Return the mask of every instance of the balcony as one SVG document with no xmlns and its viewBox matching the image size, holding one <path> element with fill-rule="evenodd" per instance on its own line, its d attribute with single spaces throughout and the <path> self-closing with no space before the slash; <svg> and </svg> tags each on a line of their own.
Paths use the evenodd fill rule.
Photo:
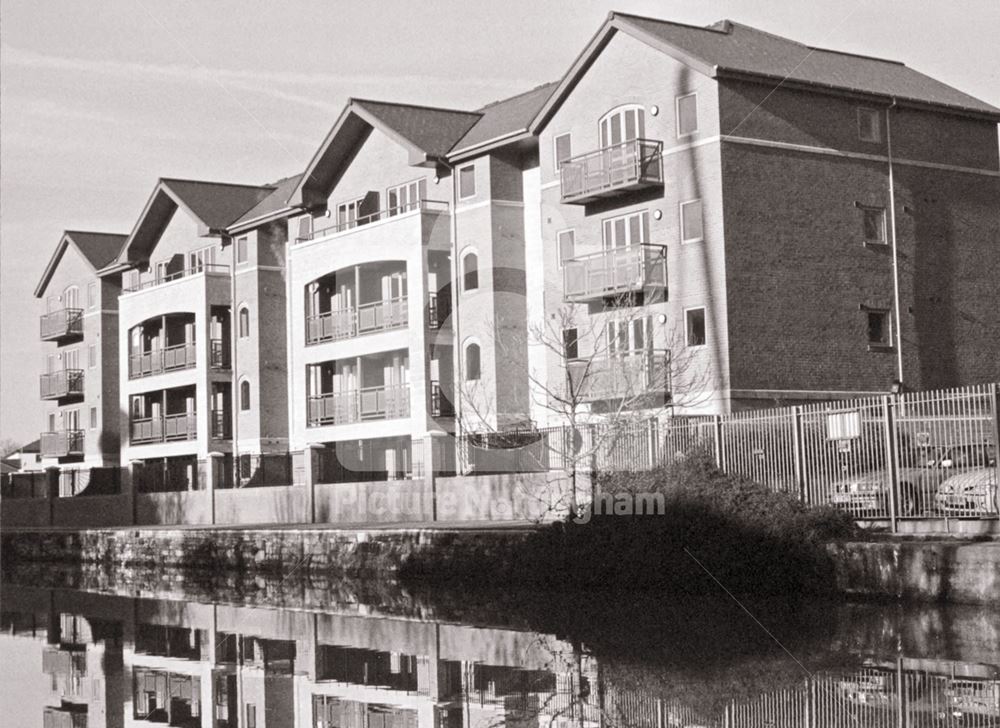
<svg viewBox="0 0 1000 728">
<path fill-rule="evenodd" d="M 582 302 L 653 289 L 666 291 L 667 284 L 666 246 L 637 244 L 624 247 L 610 249 L 597 253 L 572 259 L 564 263 L 564 299 L 570 302 Z"/>
<path fill-rule="evenodd" d="M 82 706 L 77 709 L 72 709 L 50 706 L 45 706 L 43 714 L 43 728 L 87 728 L 87 716 L 86 707 Z"/>
<path fill-rule="evenodd" d="M 308 426 L 317 426 L 351 424 L 365 421 L 397 419 L 409 417 L 410 413 L 409 392 L 409 385 L 391 385 L 370 387 L 339 393 L 326 393 L 310 397 L 308 401 Z"/>
<path fill-rule="evenodd" d="M 568 204 L 585 204 L 600 198 L 609 197 L 645 188 L 663 185 L 661 157 L 662 142 L 643 139 L 634 139 L 571 158 L 562 162 L 560 166 L 561 192 L 561 202 Z"/>
<path fill-rule="evenodd" d="M 44 649 L 42 656 L 42 672 L 52 676 L 60 676 L 68 678 L 85 675 L 87 671 L 86 654 L 83 648 L 72 650 L 63 649 L 55 646 L 49 646 Z"/>
<path fill-rule="evenodd" d="M 224 410 L 212 410 L 210 415 L 211 431 L 212 438 L 222 440 L 226 440 L 231 439 L 231 419 L 228 412 Z"/>
<path fill-rule="evenodd" d="M 171 282 L 203 273 L 218 275 L 229 275 L 229 267 L 225 265 L 215 264 L 202 264 L 166 275 L 155 277 L 123 287 L 122 293 L 131 293 L 156 287 Z"/>
<path fill-rule="evenodd" d="M 84 452 L 84 430 L 70 429 L 61 431 L 43 432 L 40 436 L 40 444 L 41 458 L 56 458 L 72 456 L 82 456 Z"/>
<path fill-rule="evenodd" d="M 44 400 L 55 400 L 73 397 L 82 397 L 84 393 L 84 372 L 80 369 L 65 369 L 60 371 L 47 373 L 40 376 L 40 397 Z"/>
<path fill-rule="evenodd" d="M 448 324 L 451 314 L 451 302 L 450 298 L 447 294 L 429 293 L 428 298 L 428 326 L 432 329 L 440 329 Z"/>
<path fill-rule="evenodd" d="M 133 419 L 130 423 L 130 441 L 133 445 L 163 442 L 195 440 L 197 435 L 197 417 L 195 413 L 181 413 L 149 418 Z"/>
<path fill-rule="evenodd" d="M 315 344 L 357 337 L 362 335 L 406 327 L 408 323 L 408 298 L 404 297 L 367 303 L 350 309 L 344 309 L 308 316 L 306 330 L 307 344 Z"/>
<path fill-rule="evenodd" d="M 400 206 L 384 208 L 374 213 L 353 219 L 336 223 L 326 227 L 316 229 L 295 239 L 296 243 L 318 239 L 367 225 L 376 222 L 400 216 L 417 210 L 429 213 L 446 213 L 449 209 L 448 203 L 444 201 L 426 200 L 417 200 Z"/>
<path fill-rule="evenodd" d="M 40 336 L 42 341 L 58 341 L 83 336 L 83 310 L 78 308 L 66 308 L 47 313 L 40 317 Z"/>
<path fill-rule="evenodd" d="M 567 366 L 569 381 L 573 389 L 573 396 L 580 401 L 588 402 L 639 398 L 654 394 L 665 394 L 669 392 L 670 379 L 669 364 L 669 353 L 663 350 L 647 350 L 595 359 L 570 361 Z"/>
<path fill-rule="evenodd" d="M 453 404 L 445 394 L 441 387 L 439 382 L 431 380 L 430 384 L 431 400 L 431 416 L 435 418 L 446 418 L 455 416 L 454 408 Z"/>
</svg>

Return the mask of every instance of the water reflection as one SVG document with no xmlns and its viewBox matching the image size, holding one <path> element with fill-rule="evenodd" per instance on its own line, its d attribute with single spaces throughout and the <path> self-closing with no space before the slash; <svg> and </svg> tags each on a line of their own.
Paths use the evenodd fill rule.
<svg viewBox="0 0 1000 728">
<path fill-rule="evenodd" d="M 33 674 L 46 687 L 40 704 L 15 705 L 24 717 L 0 716 L 0 724 L 52 728 L 103 728 L 160 725 L 212 728 L 631 728 L 714 727 L 722 728 L 1000 726 L 1000 666 L 995 658 L 997 614 L 987 609 L 957 615 L 962 625 L 977 625 L 975 633 L 941 626 L 953 618 L 949 610 L 925 609 L 917 617 L 889 607 L 842 607 L 847 613 L 829 617 L 840 626 L 803 654 L 801 667 L 785 654 L 741 654 L 708 669 L 694 661 L 686 668 L 642 656 L 628 660 L 629 645 L 617 654 L 600 654 L 579 639 L 507 626 L 503 614 L 491 625 L 477 609 L 475 621 L 378 614 L 356 604 L 350 609 L 280 609 L 246 605 L 142 598 L 6 584 L 0 614 L 0 663 Z M 892 626 L 900 618 L 929 638 L 907 655 L 906 627 Z M 42 658 L 22 659 L 24 642 L 37 644 Z"/>
</svg>

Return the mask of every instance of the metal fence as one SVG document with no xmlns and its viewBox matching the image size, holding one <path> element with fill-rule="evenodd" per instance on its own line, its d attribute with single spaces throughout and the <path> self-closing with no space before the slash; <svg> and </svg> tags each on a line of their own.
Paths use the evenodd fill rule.
<svg viewBox="0 0 1000 728">
<path fill-rule="evenodd" d="M 698 416 L 581 424 L 574 427 L 526 428 L 463 435 L 458 442 L 458 458 L 464 473 L 534 472 L 552 470 L 639 471 L 698 455 L 710 456 L 723 471 L 754 480 L 775 491 L 788 493 L 811 505 L 828 505 L 845 510 L 860 520 L 890 520 L 928 518 L 997 518 L 1000 513 L 997 454 L 998 428 L 997 384 L 986 384 L 953 389 L 899 394 L 742 412 L 726 416 Z"/>
</svg>

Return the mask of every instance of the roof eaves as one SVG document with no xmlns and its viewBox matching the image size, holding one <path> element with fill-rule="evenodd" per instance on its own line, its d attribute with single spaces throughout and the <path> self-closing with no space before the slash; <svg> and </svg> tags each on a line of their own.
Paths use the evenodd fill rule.
<svg viewBox="0 0 1000 728">
<path fill-rule="evenodd" d="M 297 212 L 297 208 L 289 204 L 284 207 L 257 217 L 234 224 L 226 229 L 225 234 L 232 235 L 250 230 L 264 223 L 280 219 L 288 216 Z"/>
<path fill-rule="evenodd" d="M 477 155 L 500 146 L 519 141 L 532 136 L 531 132 L 527 128 L 523 128 L 465 147 L 448 152 L 447 158 L 449 162 L 456 162 L 464 160 L 471 156 Z"/>
<path fill-rule="evenodd" d="M 57 245 L 44 270 L 41 278 L 35 288 L 34 295 L 37 298 L 41 298 L 54 272 L 70 241 L 69 237 L 65 231 Z"/>
</svg>

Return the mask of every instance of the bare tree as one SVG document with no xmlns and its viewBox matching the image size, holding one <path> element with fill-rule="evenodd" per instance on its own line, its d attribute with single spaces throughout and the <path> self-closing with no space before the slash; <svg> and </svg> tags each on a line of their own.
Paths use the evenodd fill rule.
<svg viewBox="0 0 1000 728">
<path fill-rule="evenodd" d="M 532 411 L 543 413 L 546 422 L 558 424 L 540 431 L 533 421 L 515 427 L 500 425 L 492 398 L 485 395 L 481 381 L 463 381 L 460 386 L 463 426 L 474 443 L 478 437 L 485 445 L 511 448 L 517 456 L 509 459 L 510 469 L 562 470 L 569 475 L 568 504 L 562 498 L 550 499 L 550 508 L 568 508 L 571 515 L 579 512 L 578 483 L 581 472 L 591 476 L 599 469 L 627 469 L 655 463 L 647 461 L 654 448 L 648 439 L 656 434 L 651 423 L 678 408 L 696 407 L 709 395 L 710 364 L 685 348 L 684 332 L 675 328 L 654 333 L 649 310 L 625 295 L 613 299 L 599 312 L 587 312 L 582 305 L 565 304 L 541 322 L 527 326 L 527 345 L 543 351 L 546 365 L 539 370 L 529 364 L 527 377 Z M 497 334 L 498 328 L 493 326 L 496 355 L 518 359 L 513 348 L 522 343 Z"/>
</svg>

